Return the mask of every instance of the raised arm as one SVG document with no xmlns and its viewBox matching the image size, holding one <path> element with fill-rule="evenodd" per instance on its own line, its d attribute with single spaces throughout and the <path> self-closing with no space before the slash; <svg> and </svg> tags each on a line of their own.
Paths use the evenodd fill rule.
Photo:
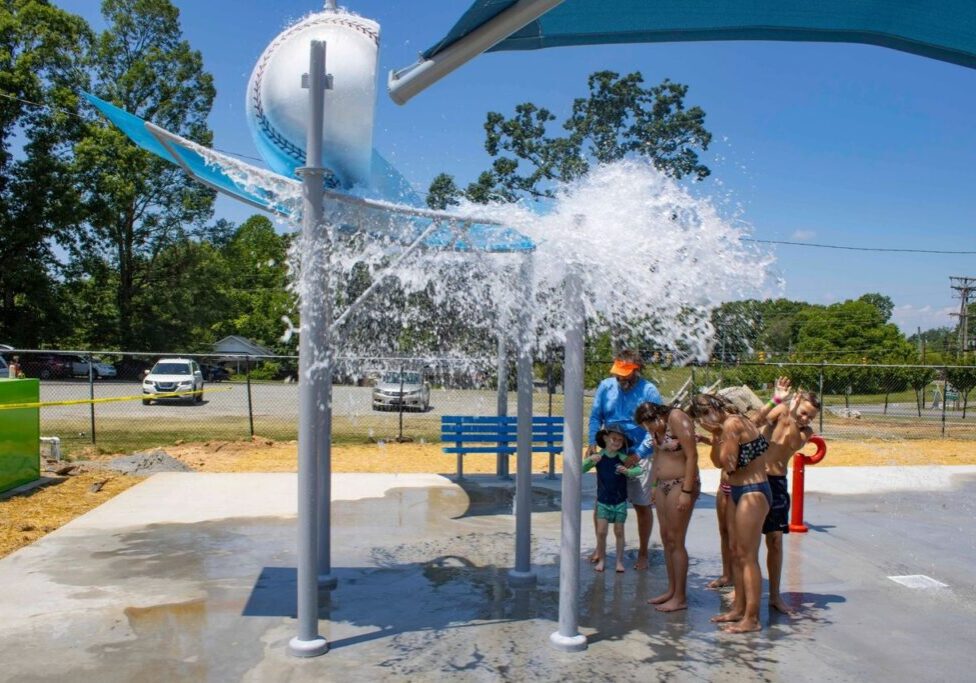
<svg viewBox="0 0 976 683">
<path fill-rule="evenodd" d="M 761 428 L 769 424 L 774 424 L 778 417 L 782 415 L 788 407 L 788 403 L 787 399 L 790 393 L 791 383 L 788 377 L 782 376 L 777 379 L 775 384 L 773 397 L 763 405 L 763 407 L 752 416 L 751 420 L 757 427 Z"/>
<path fill-rule="evenodd" d="M 604 417 L 604 398 L 607 390 L 605 384 L 601 382 L 595 393 L 589 419 L 589 425 L 587 447 L 587 453 L 592 454 L 596 449 L 596 434 L 603 425 Z"/>
</svg>

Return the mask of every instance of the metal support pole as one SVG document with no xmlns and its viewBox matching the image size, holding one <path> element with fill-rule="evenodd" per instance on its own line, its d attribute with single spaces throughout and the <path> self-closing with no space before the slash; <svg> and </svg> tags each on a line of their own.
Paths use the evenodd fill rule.
<svg viewBox="0 0 976 683">
<path fill-rule="evenodd" d="M 818 398 L 821 405 L 821 409 L 819 412 L 819 427 L 818 431 L 821 435 L 823 432 L 823 414 L 825 410 L 823 394 L 824 388 L 824 363 L 822 360 L 819 376 Z"/>
<path fill-rule="evenodd" d="M 532 420 L 533 416 L 531 327 L 532 273 L 532 254 L 523 257 L 519 274 L 520 294 L 519 298 L 517 344 L 517 463 L 515 504 L 516 530 L 515 567 L 509 571 L 509 583 L 517 585 L 530 585 L 536 582 L 536 575 L 531 569 L 532 460 Z"/>
<path fill-rule="evenodd" d="M 255 435 L 254 425 L 253 408 L 251 383 L 250 366 L 250 360 L 249 356 L 245 356 L 246 382 L 247 397 L 248 407 L 249 427 L 251 438 Z"/>
<path fill-rule="evenodd" d="M 508 379 L 507 375 L 508 365 L 507 361 L 508 349 L 507 331 L 509 326 L 507 307 L 502 306 L 499 318 L 497 346 L 497 408 L 496 413 L 498 417 L 506 417 L 508 412 Z M 500 449 L 496 457 L 496 473 L 499 478 L 509 479 L 509 455 Z M 499 446 L 508 445 L 500 442 Z"/>
<path fill-rule="evenodd" d="M 87 357 L 88 363 L 88 371 L 89 389 L 90 401 L 89 405 L 90 409 L 90 420 L 91 442 L 92 444 L 96 444 L 96 433 L 94 393 L 94 378 L 93 357 L 90 352 Z"/>
<path fill-rule="evenodd" d="M 947 367 L 943 367 L 943 389 L 942 394 L 943 394 L 941 418 L 941 436 L 944 438 L 946 434 L 946 412 L 948 380 Z"/>
<path fill-rule="evenodd" d="M 565 280 L 565 304 L 567 321 L 564 366 L 565 423 L 562 486 L 561 490 L 562 512 L 559 599 L 559 629 L 550 635 L 550 644 L 557 649 L 570 653 L 587 649 L 587 638 L 578 631 L 581 533 L 581 475 L 582 463 L 584 352 L 584 335 L 585 315 L 582 278 L 578 270 L 579 266 L 573 266 Z"/>
<path fill-rule="evenodd" d="M 307 81 L 309 89 L 309 116 L 306 152 L 306 167 L 299 170 L 303 180 L 304 209 L 302 232 L 303 242 L 301 272 L 303 283 L 300 307 L 299 382 L 298 495 L 297 619 L 299 633 L 289 641 L 289 652 L 294 656 L 311 657 L 328 652 L 328 643 L 318 632 L 318 581 L 317 570 L 318 452 L 316 421 L 320 418 L 319 387 L 325 376 L 316 356 L 328 345 L 319 335 L 327 330 L 328 322 L 322 319 L 321 303 L 330 295 L 317 269 L 328 246 L 322 218 L 323 174 L 321 159 L 325 84 L 325 42 L 312 40 L 310 51 L 310 68 Z"/>
</svg>

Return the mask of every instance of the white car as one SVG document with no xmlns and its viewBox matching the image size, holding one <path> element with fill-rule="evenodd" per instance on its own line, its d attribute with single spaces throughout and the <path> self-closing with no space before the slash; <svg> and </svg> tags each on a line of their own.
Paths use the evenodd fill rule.
<svg viewBox="0 0 976 683">
<path fill-rule="evenodd" d="M 149 405 L 152 401 L 171 400 L 178 400 L 200 403 L 203 399 L 203 392 L 204 380 L 199 365 L 195 360 L 180 358 L 166 358 L 158 361 L 145 377 L 142 384 L 143 398 L 143 405 Z M 161 394 L 169 394 L 174 392 L 180 394 L 176 396 L 157 396 Z"/>
<path fill-rule="evenodd" d="M 117 374 L 115 367 L 102 361 L 97 359 L 93 359 L 92 366 L 92 375 L 93 379 L 106 378 L 115 378 Z M 89 364 L 87 358 L 80 356 L 74 356 L 70 358 L 72 366 L 72 375 L 77 376 L 89 377 Z"/>
</svg>

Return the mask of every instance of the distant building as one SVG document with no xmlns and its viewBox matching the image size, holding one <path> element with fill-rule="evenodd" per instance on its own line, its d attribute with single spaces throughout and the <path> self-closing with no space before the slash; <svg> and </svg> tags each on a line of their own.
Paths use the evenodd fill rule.
<svg viewBox="0 0 976 683">
<path fill-rule="evenodd" d="M 245 355 L 256 356 L 269 356 L 274 355 L 273 351 L 262 346 L 243 337 L 235 335 L 230 335 L 213 344 L 213 351 L 215 355 L 232 357 Z M 222 360 L 229 360 L 232 358 L 222 358 Z"/>
</svg>

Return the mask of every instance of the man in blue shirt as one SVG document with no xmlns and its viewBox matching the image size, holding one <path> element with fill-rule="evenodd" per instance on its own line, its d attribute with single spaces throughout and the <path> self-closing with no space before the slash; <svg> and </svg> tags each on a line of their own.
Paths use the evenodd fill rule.
<svg viewBox="0 0 976 683">
<path fill-rule="evenodd" d="M 610 370 L 611 376 L 600 383 L 595 394 L 590 416 L 587 457 L 598 451 L 596 437 L 599 430 L 610 425 L 622 427 L 632 445 L 628 453 L 637 457 L 642 473 L 637 477 L 628 480 L 628 499 L 633 505 L 638 526 L 639 548 L 636 569 L 646 569 L 648 565 L 648 546 L 653 524 L 651 501 L 651 458 L 653 446 L 644 429 L 633 421 L 634 411 L 643 402 L 662 403 L 661 395 L 655 385 L 639 375 L 644 364 L 638 352 L 628 348 L 617 355 Z"/>
</svg>

